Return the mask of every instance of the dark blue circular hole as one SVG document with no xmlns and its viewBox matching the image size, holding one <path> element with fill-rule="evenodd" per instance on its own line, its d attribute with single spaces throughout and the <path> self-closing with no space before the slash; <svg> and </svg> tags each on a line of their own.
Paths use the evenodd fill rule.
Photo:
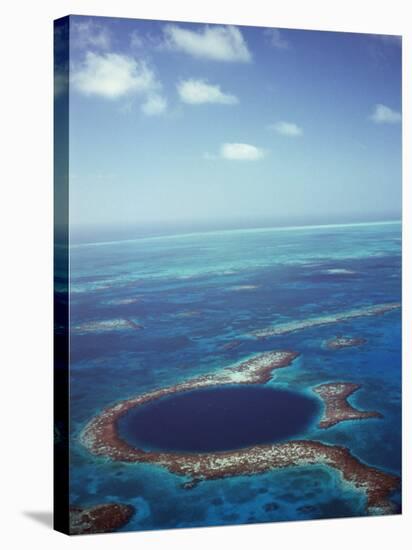
<svg viewBox="0 0 412 550">
<path fill-rule="evenodd" d="M 129 410 L 118 422 L 119 436 L 132 446 L 143 450 L 189 452 L 208 452 L 230 450 L 248 447 L 252 445 L 278 442 L 303 434 L 319 412 L 319 403 L 317 399 L 301 393 L 264 386 L 239 385 L 209 388 L 177 393 Z"/>
</svg>

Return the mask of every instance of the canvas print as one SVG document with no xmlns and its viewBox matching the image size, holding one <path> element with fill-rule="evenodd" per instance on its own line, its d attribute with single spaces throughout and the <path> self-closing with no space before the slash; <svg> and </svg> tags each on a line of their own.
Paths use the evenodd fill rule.
<svg viewBox="0 0 412 550">
<path fill-rule="evenodd" d="M 400 514 L 401 505 L 401 38 L 397 36 L 80 16 L 69 16 L 55 21 L 55 528 L 65 533 L 82 534 Z"/>
</svg>

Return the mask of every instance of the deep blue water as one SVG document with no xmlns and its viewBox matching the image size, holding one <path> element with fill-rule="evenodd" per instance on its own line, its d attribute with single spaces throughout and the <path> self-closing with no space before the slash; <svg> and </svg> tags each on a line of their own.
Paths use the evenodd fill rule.
<svg viewBox="0 0 412 550">
<path fill-rule="evenodd" d="M 160 399 L 144 406 L 129 410 L 118 422 L 120 436 L 133 446 L 147 450 L 195 452 L 220 451 L 238 449 L 257 444 L 273 443 L 302 434 L 319 410 L 319 404 L 315 398 L 295 392 L 262 386 L 251 386 L 241 385 L 184 392 Z"/>
<path fill-rule="evenodd" d="M 267 387 L 313 395 L 311 388 L 323 382 L 343 381 L 359 383 L 362 388 L 349 399 L 356 407 L 380 411 L 384 418 L 342 423 L 326 430 L 318 430 L 316 422 L 309 422 L 300 437 L 347 446 L 360 460 L 389 472 L 401 474 L 401 310 L 374 317 L 362 317 L 261 340 L 253 339 L 249 333 L 269 326 L 336 313 L 355 308 L 401 300 L 401 224 L 395 223 L 296 229 L 230 231 L 138 239 L 125 242 L 71 246 L 71 434 L 71 504 L 80 506 L 115 500 L 135 505 L 137 513 L 124 529 L 147 529 L 364 515 L 364 493 L 342 484 L 339 474 L 327 467 L 315 466 L 268 472 L 262 475 L 204 482 L 189 490 L 182 488 L 185 479 L 148 464 L 124 464 L 96 458 L 83 449 L 76 438 L 88 420 L 103 408 L 122 399 L 215 371 L 265 351 L 288 348 L 301 354 L 292 366 L 276 371 Z M 334 351 L 325 348 L 325 341 L 337 335 L 366 338 L 366 345 Z M 139 330 L 120 324 L 115 331 L 97 323 L 126 319 L 135 323 Z"/>
</svg>

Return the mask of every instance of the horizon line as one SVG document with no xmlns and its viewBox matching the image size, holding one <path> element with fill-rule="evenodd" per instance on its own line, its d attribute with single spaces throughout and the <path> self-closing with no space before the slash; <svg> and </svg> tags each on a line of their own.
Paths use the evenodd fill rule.
<svg viewBox="0 0 412 550">
<path fill-rule="evenodd" d="M 397 220 L 392 220 L 365 222 L 359 222 L 332 224 L 299 225 L 289 226 L 258 227 L 214 230 L 208 230 L 186 233 L 178 233 L 163 235 L 159 235 L 136 237 L 132 239 L 122 239 L 111 241 L 94 241 L 83 243 L 70 244 L 70 229 L 69 232 L 69 248 L 79 248 L 93 246 L 107 246 L 120 243 L 129 243 L 156 240 L 164 239 L 183 238 L 202 235 L 213 235 L 225 233 L 260 232 L 285 231 L 296 231 L 308 229 L 317 229 L 340 228 L 353 227 L 374 226 L 402 224 L 402 219 Z"/>
</svg>

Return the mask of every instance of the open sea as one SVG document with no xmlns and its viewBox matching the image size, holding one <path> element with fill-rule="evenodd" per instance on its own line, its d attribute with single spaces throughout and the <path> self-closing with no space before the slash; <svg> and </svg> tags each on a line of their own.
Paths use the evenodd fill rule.
<svg viewBox="0 0 412 550">
<path fill-rule="evenodd" d="M 70 250 L 70 423 L 71 439 L 70 504 L 83 508 L 108 501 L 134 505 L 136 513 L 122 531 L 340 517 L 365 515 L 365 493 L 343 482 L 338 471 L 318 465 L 275 470 L 264 474 L 201 482 L 191 489 L 183 488 L 185 479 L 152 464 L 126 464 L 92 456 L 77 439 L 87 422 L 104 408 L 126 398 L 214 372 L 265 351 L 290 350 L 301 354 L 289 367 L 277 370 L 266 387 L 281 391 L 280 396 L 295 391 L 309 411 L 308 421 L 300 423 L 293 434 L 285 428 L 283 439 L 300 438 L 347 446 L 358 459 L 385 471 L 401 476 L 401 309 L 379 315 L 360 317 L 261 339 L 254 338 L 252 332 L 287 323 L 343 313 L 358 308 L 401 301 L 401 224 L 397 222 L 286 228 L 245 229 L 147 237 L 118 241 L 72 243 Z M 362 388 L 348 399 L 357 409 L 379 411 L 384 417 L 357 421 L 346 421 L 324 430 L 317 427 L 320 404 L 311 389 L 318 384 L 337 381 L 359 383 Z M 228 421 L 222 428 L 222 436 L 202 441 L 204 416 L 196 428 L 196 399 L 178 406 L 195 410 L 189 432 L 182 434 L 181 448 L 209 449 L 241 446 L 243 441 L 253 441 L 253 430 L 244 409 L 262 416 L 262 395 L 257 391 L 241 396 L 240 424 L 249 432 L 242 434 L 232 417 L 233 435 Z M 336 336 L 366 339 L 365 345 L 336 350 L 328 349 L 325 343 Z M 288 422 L 287 414 L 267 404 L 265 415 L 273 414 L 277 423 Z M 219 426 L 219 397 L 209 417 Z M 282 426 L 265 436 L 276 441 Z M 399 492 L 392 496 L 400 511 L 401 496 Z M 255 439 L 264 428 L 259 422 Z M 233 391 L 226 399 L 237 401 Z"/>
</svg>

